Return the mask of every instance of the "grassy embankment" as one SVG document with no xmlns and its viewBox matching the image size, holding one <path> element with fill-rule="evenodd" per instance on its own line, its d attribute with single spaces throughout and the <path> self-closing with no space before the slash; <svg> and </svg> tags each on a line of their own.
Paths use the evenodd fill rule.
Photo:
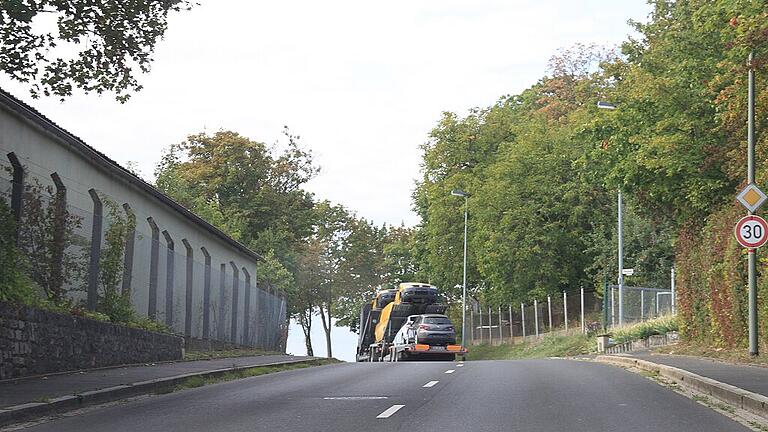
<svg viewBox="0 0 768 432">
<path fill-rule="evenodd" d="M 466 360 L 499 360 L 545 358 L 550 357 L 563 357 L 587 354 L 596 350 L 596 342 L 594 337 L 579 334 L 564 336 L 543 336 L 540 340 L 511 345 L 492 346 L 488 344 L 471 346 Z"/>
<path fill-rule="evenodd" d="M 203 360 L 223 358 L 269 355 L 284 355 L 284 353 L 268 351 L 256 349 L 233 349 L 231 350 L 209 351 L 187 351 L 184 356 L 184 360 Z"/>
<path fill-rule="evenodd" d="M 592 335 L 575 334 L 566 336 L 544 336 L 537 341 L 533 341 L 512 345 L 502 345 L 498 346 L 482 345 L 472 346 L 466 359 L 470 360 L 528 359 L 554 357 L 567 357 L 588 354 L 596 352 L 596 338 Z M 610 332 L 615 343 L 622 343 L 646 338 L 651 335 L 662 334 L 677 330 L 677 321 L 675 316 L 668 316 L 614 329 Z"/>
</svg>

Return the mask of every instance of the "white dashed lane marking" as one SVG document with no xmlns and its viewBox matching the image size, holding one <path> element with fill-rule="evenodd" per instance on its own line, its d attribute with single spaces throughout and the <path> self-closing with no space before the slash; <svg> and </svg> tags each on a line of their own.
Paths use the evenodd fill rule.
<svg viewBox="0 0 768 432">
<path fill-rule="evenodd" d="M 445 371 L 445 374 L 451 374 L 455 372 L 455 369 L 453 369 Z"/>
<path fill-rule="evenodd" d="M 463 364 L 457 364 L 457 367 L 462 367 L 465 365 Z"/>
<path fill-rule="evenodd" d="M 429 388 L 434 386 L 440 381 L 431 381 L 422 386 L 425 388 Z"/>
<path fill-rule="evenodd" d="M 399 410 L 405 406 L 403 405 L 394 405 L 389 408 L 377 416 L 376 418 L 381 418 L 379 419 L 387 418 L 391 416 L 397 412 Z"/>
</svg>

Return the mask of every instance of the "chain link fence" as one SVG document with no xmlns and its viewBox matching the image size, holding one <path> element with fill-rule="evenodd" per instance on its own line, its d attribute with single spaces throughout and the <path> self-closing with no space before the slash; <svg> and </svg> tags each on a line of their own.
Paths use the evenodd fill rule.
<svg viewBox="0 0 768 432">
<path fill-rule="evenodd" d="M 527 340 L 533 340 L 548 334 L 561 335 L 594 332 L 602 330 L 604 326 L 609 329 L 618 325 L 618 287 L 608 285 L 605 291 L 606 297 L 594 290 L 581 290 L 565 292 L 527 303 L 512 305 L 484 305 L 476 302 L 469 308 L 466 340 L 468 345 L 487 344 L 495 345 L 521 343 Z M 624 326 L 673 313 L 672 290 L 625 286 L 623 296 Z"/>
</svg>

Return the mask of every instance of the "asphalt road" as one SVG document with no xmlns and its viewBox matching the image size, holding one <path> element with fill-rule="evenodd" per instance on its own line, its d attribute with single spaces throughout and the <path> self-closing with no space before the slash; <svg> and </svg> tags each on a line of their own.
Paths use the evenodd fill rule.
<svg viewBox="0 0 768 432">
<path fill-rule="evenodd" d="M 646 378 L 609 365 L 565 360 L 532 360 L 528 361 L 470 361 L 461 366 L 448 362 L 363 364 L 342 364 L 303 369 L 224 383 L 102 407 L 70 417 L 59 419 L 25 429 L 31 431 L 73 432 L 94 431 L 128 432 L 265 431 L 451 431 L 623 431 L 727 432 L 748 430 L 737 423 Z"/>
</svg>

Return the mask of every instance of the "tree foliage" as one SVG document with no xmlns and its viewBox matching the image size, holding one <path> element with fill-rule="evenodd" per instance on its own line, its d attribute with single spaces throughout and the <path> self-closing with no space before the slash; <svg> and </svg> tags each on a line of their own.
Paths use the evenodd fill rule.
<svg viewBox="0 0 768 432">
<path fill-rule="evenodd" d="M 678 267 L 682 332 L 689 338 L 721 346 L 743 345 L 746 335 L 743 260 L 731 230 L 740 212 L 732 203 L 736 191 L 744 185 L 746 145 L 746 77 L 749 66 L 764 77 L 768 63 L 768 4 L 756 0 L 676 1 L 654 0 L 648 21 L 632 23 L 637 32 L 621 46 L 621 52 L 581 44 L 558 52 L 550 63 L 549 74 L 518 95 L 504 96 L 488 108 L 474 108 L 464 117 L 446 112 L 423 147 L 423 174 L 414 193 L 414 205 L 422 220 L 417 236 L 423 249 L 419 266 L 429 280 L 449 290 L 461 281 L 462 203 L 449 193 L 456 187 L 469 192 L 469 276 L 471 293 L 491 304 L 524 301 L 560 291 L 616 280 L 616 191 L 624 192 L 625 265 L 638 271 L 627 283 L 666 288 L 672 263 Z M 758 183 L 767 179 L 765 134 L 758 136 Z M 758 86 L 757 112 L 768 106 L 768 89 Z M 595 107 L 598 100 L 613 102 L 619 109 L 606 112 Z M 757 131 L 768 128 L 766 116 L 757 116 Z M 756 55 L 751 65 L 745 62 L 750 51 Z"/>
<path fill-rule="evenodd" d="M 186 0 L 130 0 L 84 1 L 44 0 L 40 1 L 20 0 L 1 0 L 0 5 L 0 69 L 13 79 L 28 84 L 33 97 L 53 95 L 63 98 L 71 95 L 76 87 L 88 92 L 114 92 L 118 100 L 124 101 L 141 88 L 136 75 L 149 72 L 155 45 L 166 33 L 168 13 L 190 8 L 193 4 Z"/>
</svg>

